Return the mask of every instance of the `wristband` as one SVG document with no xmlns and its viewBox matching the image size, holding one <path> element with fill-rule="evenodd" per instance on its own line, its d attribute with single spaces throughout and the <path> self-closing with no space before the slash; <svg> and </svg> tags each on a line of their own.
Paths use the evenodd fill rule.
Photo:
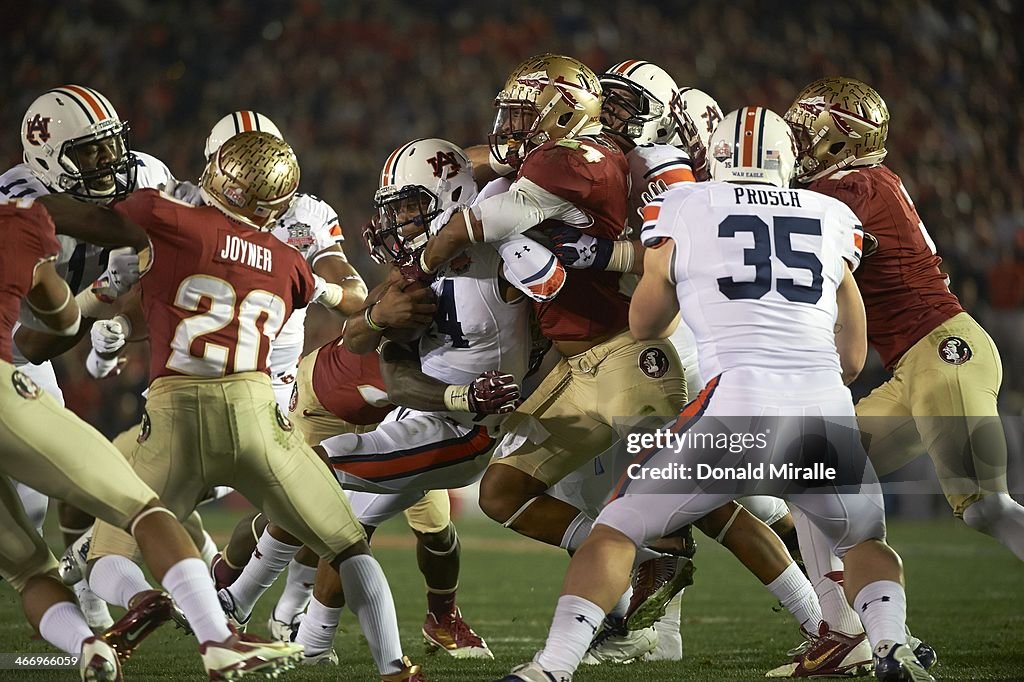
<svg viewBox="0 0 1024 682">
<path fill-rule="evenodd" d="M 338 284 L 327 282 L 321 295 L 318 297 L 317 302 L 326 307 L 331 308 L 337 307 L 342 301 L 345 293 L 343 288 Z"/>
<path fill-rule="evenodd" d="M 445 388 L 444 395 L 444 405 L 448 411 L 459 412 L 470 412 L 469 399 L 469 393 L 472 385 L 450 385 Z"/>
<path fill-rule="evenodd" d="M 372 320 L 371 315 L 371 311 L 376 306 L 376 302 L 365 309 L 364 314 L 364 319 L 369 328 L 373 331 L 380 333 L 386 331 L 387 327 L 386 325 L 379 325 Z"/>
<path fill-rule="evenodd" d="M 612 249 L 612 253 L 606 270 L 617 272 L 631 272 L 635 261 L 635 250 L 632 242 L 620 240 L 614 242 Z"/>
<path fill-rule="evenodd" d="M 100 357 L 94 348 L 89 354 L 86 361 L 86 368 L 90 375 L 97 379 L 102 379 L 109 375 L 117 366 L 118 361 L 117 357 L 108 359 Z"/>
<path fill-rule="evenodd" d="M 469 241 L 471 243 L 477 243 L 478 240 L 475 237 L 473 228 L 472 215 L 469 207 L 466 207 L 461 210 L 465 222 Z"/>
<path fill-rule="evenodd" d="M 421 269 L 424 273 L 429 275 L 434 274 L 435 270 L 428 268 L 425 261 L 425 250 L 419 255 L 419 265 Z"/>
</svg>

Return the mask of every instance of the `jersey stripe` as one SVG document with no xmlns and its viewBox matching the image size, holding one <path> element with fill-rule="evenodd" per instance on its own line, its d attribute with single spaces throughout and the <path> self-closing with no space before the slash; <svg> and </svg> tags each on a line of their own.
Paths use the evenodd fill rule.
<svg viewBox="0 0 1024 682">
<path fill-rule="evenodd" d="M 117 117 L 116 112 L 115 112 L 107 99 L 94 89 L 82 86 L 82 88 L 92 94 L 102 107 L 108 117 L 116 119 Z"/>
<path fill-rule="evenodd" d="M 96 117 L 96 122 L 105 120 L 109 117 L 100 105 L 99 101 L 89 92 L 84 88 L 74 85 L 67 85 L 63 87 L 80 96 L 85 101 Z"/>
</svg>

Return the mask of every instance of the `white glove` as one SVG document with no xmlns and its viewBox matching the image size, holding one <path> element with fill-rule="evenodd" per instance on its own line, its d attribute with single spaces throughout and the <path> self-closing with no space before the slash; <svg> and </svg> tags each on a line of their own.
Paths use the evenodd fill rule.
<svg viewBox="0 0 1024 682">
<path fill-rule="evenodd" d="M 660 179 L 648 184 L 647 190 L 641 193 L 641 205 L 636 210 L 642 221 L 644 218 L 644 208 L 655 198 L 666 191 L 668 187 L 664 181 Z"/>
<path fill-rule="evenodd" d="M 139 260 L 138 254 L 130 247 L 124 247 L 110 251 L 107 269 L 93 284 L 91 288 L 93 293 L 102 300 L 109 302 L 128 292 L 131 288 L 140 279 Z"/>
<path fill-rule="evenodd" d="M 172 178 L 165 183 L 160 187 L 161 191 L 174 197 L 174 198 L 194 206 L 198 206 L 204 203 L 201 194 L 199 186 L 187 181 L 180 181 Z"/>
<path fill-rule="evenodd" d="M 99 320 L 94 323 L 90 333 L 93 349 L 98 353 L 108 355 L 116 353 L 122 349 L 126 342 L 126 335 L 119 316 L 109 320 Z"/>
<path fill-rule="evenodd" d="M 122 368 L 127 362 L 127 358 L 120 356 L 113 358 L 104 358 L 99 356 L 94 348 L 89 354 L 86 361 L 86 368 L 90 375 L 97 379 L 101 379 L 111 376 L 116 376 L 120 374 Z"/>
<path fill-rule="evenodd" d="M 312 300 L 312 302 L 320 304 L 328 308 L 334 308 L 338 306 L 344 298 L 344 290 L 340 285 L 329 282 L 322 277 L 314 273 L 314 279 L 315 285 Z"/>
<path fill-rule="evenodd" d="M 468 208 L 468 205 L 462 204 L 455 204 L 442 211 L 437 217 L 432 220 L 428 227 L 428 236 L 432 237 L 438 233 L 451 219 L 454 214 Z"/>
</svg>

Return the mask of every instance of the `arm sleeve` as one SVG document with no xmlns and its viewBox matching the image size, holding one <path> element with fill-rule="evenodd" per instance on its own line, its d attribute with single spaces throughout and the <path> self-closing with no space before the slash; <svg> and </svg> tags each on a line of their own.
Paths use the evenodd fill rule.
<svg viewBox="0 0 1024 682">
<path fill-rule="evenodd" d="M 546 220 L 553 219 L 582 228 L 590 225 L 593 221 L 570 202 L 554 194 L 525 178 L 520 178 L 512 184 L 508 191 L 490 197 L 480 202 L 472 208 L 475 217 L 481 221 L 485 242 L 497 242 L 523 233 Z"/>
<path fill-rule="evenodd" d="M 535 301 L 542 302 L 550 300 L 558 294 L 565 282 L 566 274 L 563 266 L 551 251 L 533 239 L 525 236 L 516 236 L 493 244 L 503 262 L 502 273 L 507 281 Z"/>
</svg>

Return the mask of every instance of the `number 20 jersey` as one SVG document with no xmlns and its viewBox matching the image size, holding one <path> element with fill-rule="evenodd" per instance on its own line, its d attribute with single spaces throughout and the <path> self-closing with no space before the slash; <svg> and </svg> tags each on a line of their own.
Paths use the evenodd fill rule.
<svg viewBox="0 0 1024 682">
<path fill-rule="evenodd" d="M 675 245 L 670 274 L 678 297 L 682 317 L 694 332 L 702 375 L 708 379 L 733 368 L 756 368 L 778 373 L 841 372 L 834 336 L 837 307 L 836 292 L 844 274 L 844 259 L 853 270 L 859 265 L 863 234 L 855 214 L 839 201 L 808 190 L 710 182 L 683 185 L 659 196 L 646 207 L 641 237 L 646 246 L 655 246 L 670 238 Z"/>
<path fill-rule="evenodd" d="M 138 190 L 114 208 L 147 231 L 152 247 L 151 263 L 141 279 L 142 305 L 149 330 L 151 362 L 150 380 L 169 375 L 208 377 L 251 371 L 267 373 L 271 343 L 294 309 L 307 306 L 315 289 L 312 270 L 300 253 L 268 232 L 262 232 L 229 219 L 216 208 L 208 206 L 193 207 L 152 189 Z"/>
</svg>

